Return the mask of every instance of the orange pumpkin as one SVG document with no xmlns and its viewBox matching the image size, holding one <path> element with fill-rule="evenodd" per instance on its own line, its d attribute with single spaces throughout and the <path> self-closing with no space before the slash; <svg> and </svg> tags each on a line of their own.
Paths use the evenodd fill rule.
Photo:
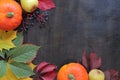
<svg viewBox="0 0 120 80">
<path fill-rule="evenodd" d="M 0 29 L 5 30 L 12 30 L 16 28 L 21 24 L 22 18 L 22 9 L 20 5 L 14 0 L 0 0 Z"/>
<path fill-rule="evenodd" d="M 57 76 L 57 80 L 88 80 L 88 74 L 86 70 L 81 64 L 77 63 L 68 63 L 70 64 L 66 64 L 62 66 L 58 72 Z"/>
</svg>

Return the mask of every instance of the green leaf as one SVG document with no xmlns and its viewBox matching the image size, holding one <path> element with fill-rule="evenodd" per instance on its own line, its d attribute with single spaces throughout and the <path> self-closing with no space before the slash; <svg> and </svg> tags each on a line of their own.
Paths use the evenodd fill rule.
<svg viewBox="0 0 120 80">
<path fill-rule="evenodd" d="M 39 47 L 34 45 L 26 44 L 27 45 L 23 45 L 15 48 L 16 49 L 11 50 L 9 54 L 11 55 L 10 58 L 15 61 L 18 62 L 24 62 L 22 63 L 31 62 L 29 61 L 33 60 L 33 58 L 35 58 L 37 51 L 39 48 Z"/>
<path fill-rule="evenodd" d="M 0 51 L 0 57 L 4 58 L 4 53 Z"/>
<path fill-rule="evenodd" d="M 0 63 L 0 77 L 3 77 L 7 71 L 7 63 L 5 61 L 1 60 Z"/>
<path fill-rule="evenodd" d="M 16 45 L 14 46 L 18 46 L 22 45 L 23 41 L 23 32 L 19 32 L 18 34 L 17 32 L 17 37 L 14 41 L 13 39 L 13 43 Z"/>
<path fill-rule="evenodd" d="M 3 58 L 5 58 L 5 56 L 8 57 L 9 55 L 9 50 L 4 49 L 3 48 L 2 53 L 0 56 Z"/>
<path fill-rule="evenodd" d="M 14 74 L 17 78 L 22 78 L 34 75 L 34 73 L 30 67 L 26 64 L 22 63 L 14 62 L 12 63 L 10 63 L 10 68 Z"/>
</svg>

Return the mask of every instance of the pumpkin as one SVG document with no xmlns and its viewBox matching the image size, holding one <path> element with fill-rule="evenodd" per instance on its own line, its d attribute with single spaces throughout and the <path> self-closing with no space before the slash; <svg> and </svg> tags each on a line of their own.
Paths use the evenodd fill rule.
<svg viewBox="0 0 120 80">
<path fill-rule="evenodd" d="M 22 18 L 22 9 L 20 5 L 14 0 L 0 0 L 0 29 L 5 30 L 12 30 L 16 28 L 21 24 Z"/>
<path fill-rule="evenodd" d="M 79 63 L 68 63 L 70 64 L 66 64 L 62 66 L 58 72 L 57 76 L 57 80 L 88 80 L 88 74 L 86 70 L 83 66 L 84 65 L 82 65 Z"/>
</svg>

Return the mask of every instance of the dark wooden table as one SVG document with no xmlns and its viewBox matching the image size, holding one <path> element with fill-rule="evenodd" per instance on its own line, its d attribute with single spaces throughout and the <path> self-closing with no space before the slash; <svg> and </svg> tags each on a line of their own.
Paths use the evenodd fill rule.
<svg viewBox="0 0 120 80">
<path fill-rule="evenodd" d="M 56 4 L 56 9 L 54 9 L 50 12 L 49 17 L 48 23 L 42 28 L 39 27 L 39 25 L 31 28 L 28 31 L 25 35 L 25 42 L 30 43 L 32 43 L 41 46 L 41 47 L 38 53 L 37 57 L 34 62 L 37 64 L 40 62 L 45 61 L 52 63 L 58 66 L 59 67 L 65 63 L 75 60 L 81 60 L 82 53 L 86 50 L 89 53 L 93 51 L 97 53 L 97 55 L 102 57 L 102 68 L 105 70 L 109 68 L 112 68 L 120 71 L 120 0 L 53 0 Z"/>
</svg>

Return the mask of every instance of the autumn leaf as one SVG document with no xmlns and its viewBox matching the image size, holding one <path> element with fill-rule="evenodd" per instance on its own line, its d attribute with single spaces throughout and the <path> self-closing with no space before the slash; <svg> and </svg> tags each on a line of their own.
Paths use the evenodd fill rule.
<svg viewBox="0 0 120 80">
<path fill-rule="evenodd" d="M 2 51 L 4 49 L 9 50 L 11 48 L 15 47 L 15 46 L 12 41 L 16 38 L 16 35 L 17 31 L 6 31 L 0 30 L 0 51 Z"/>
<path fill-rule="evenodd" d="M 27 64 L 32 68 L 30 69 L 35 70 L 33 69 L 37 66 L 35 65 L 31 62 Z"/>
<path fill-rule="evenodd" d="M 90 69 L 95 69 L 100 67 L 102 63 L 101 57 L 97 57 L 97 54 L 95 53 L 91 53 L 90 56 Z"/>
<path fill-rule="evenodd" d="M 56 78 L 57 72 L 56 73 L 57 66 L 56 65 L 46 62 L 41 62 L 37 67 L 36 72 L 38 76 L 37 75 L 38 80 L 54 80 L 55 76 Z"/>
<path fill-rule="evenodd" d="M 29 78 L 19 79 L 20 80 L 32 80 L 34 79 L 27 77 Z"/>
<path fill-rule="evenodd" d="M 38 0 L 39 2 L 39 6 L 38 6 L 40 10 L 45 11 L 55 7 L 55 5 L 53 1 L 51 0 Z"/>
<path fill-rule="evenodd" d="M 101 57 L 97 57 L 97 54 L 93 52 L 89 54 L 85 54 L 87 53 L 85 51 L 82 56 L 82 63 L 89 72 L 91 69 L 96 69 L 101 67 L 102 62 Z"/>
<path fill-rule="evenodd" d="M 85 50 L 82 56 L 82 63 L 87 70 L 89 70 L 90 66 L 89 65 L 89 57 L 86 52 Z"/>
<path fill-rule="evenodd" d="M 120 80 L 119 73 L 118 71 L 113 69 L 109 69 L 109 70 L 104 71 L 105 75 L 105 80 Z"/>
</svg>

